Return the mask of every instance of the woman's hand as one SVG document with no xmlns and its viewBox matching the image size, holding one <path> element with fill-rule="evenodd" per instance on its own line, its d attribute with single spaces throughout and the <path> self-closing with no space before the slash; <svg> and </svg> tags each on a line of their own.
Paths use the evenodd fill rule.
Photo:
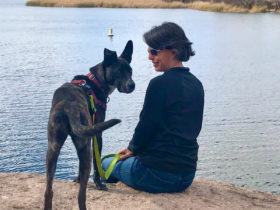
<svg viewBox="0 0 280 210">
<path fill-rule="evenodd" d="M 120 160 L 124 160 L 128 158 L 129 157 L 133 156 L 132 150 L 131 152 L 129 149 L 123 148 L 125 149 L 120 150 L 117 154 L 121 154 Z"/>
</svg>

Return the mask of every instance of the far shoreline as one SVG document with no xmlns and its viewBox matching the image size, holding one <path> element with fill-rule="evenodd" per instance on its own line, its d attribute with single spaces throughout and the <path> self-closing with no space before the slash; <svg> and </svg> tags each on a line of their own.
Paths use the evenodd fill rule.
<svg viewBox="0 0 280 210">
<path fill-rule="evenodd" d="M 269 12 L 280 13 L 280 10 L 273 11 L 269 9 L 267 5 L 253 5 L 250 9 L 243 7 L 230 4 L 227 4 L 223 2 L 219 3 L 208 2 L 204 1 L 196 1 L 188 3 L 184 3 L 180 1 L 176 1 L 150 0 L 140 0 L 136 1 L 126 0 L 69 0 L 65 1 L 57 0 L 29 0 L 26 4 L 26 6 L 52 7 L 66 7 L 89 8 L 130 8 L 149 9 L 147 8 L 156 9 L 190 9 L 202 11 L 216 12 L 233 13 L 265 13 Z"/>
</svg>

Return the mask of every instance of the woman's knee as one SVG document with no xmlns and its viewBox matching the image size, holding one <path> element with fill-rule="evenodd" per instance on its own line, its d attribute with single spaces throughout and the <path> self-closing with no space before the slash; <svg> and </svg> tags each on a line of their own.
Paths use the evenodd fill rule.
<svg viewBox="0 0 280 210">
<path fill-rule="evenodd" d="M 111 157 L 104 159 L 102 162 L 102 167 L 104 171 L 106 171 L 110 164 L 113 159 L 113 157 Z"/>
<path fill-rule="evenodd" d="M 187 177 L 186 176 L 180 185 L 178 189 L 178 192 L 180 192 L 184 191 L 190 187 L 193 182 L 193 181 L 195 177 L 195 173 L 190 173 Z"/>
</svg>

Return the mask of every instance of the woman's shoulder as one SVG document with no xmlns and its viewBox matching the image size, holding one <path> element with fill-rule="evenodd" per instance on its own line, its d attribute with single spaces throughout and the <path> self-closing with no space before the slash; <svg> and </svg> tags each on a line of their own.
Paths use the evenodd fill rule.
<svg viewBox="0 0 280 210">
<path fill-rule="evenodd" d="M 153 86 L 163 85 L 164 84 L 166 80 L 166 76 L 163 74 L 158 76 L 157 76 L 150 80 L 149 85 L 155 85 Z"/>
</svg>

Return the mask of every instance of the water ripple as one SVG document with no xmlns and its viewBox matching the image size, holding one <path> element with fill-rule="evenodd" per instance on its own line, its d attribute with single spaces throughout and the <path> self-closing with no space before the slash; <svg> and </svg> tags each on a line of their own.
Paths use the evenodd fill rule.
<svg viewBox="0 0 280 210">
<path fill-rule="evenodd" d="M 45 173 L 45 159 L 47 147 L 47 124 L 53 91 L 62 84 L 72 79 L 74 75 L 87 73 L 90 67 L 102 61 L 104 47 L 116 50 L 119 54 L 128 39 L 133 39 L 135 48 L 131 65 L 134 69 L 133 76 L 136 83 L 136 90 L 131 94 L 121 94 L 116 91 L 112 94 L 106 115 L 107 119 L 114 118 L 122 119 L 122 123 L 104 132 L 104 141 L 103 154 L 115 152 L 126 146 L 131 138 L 139 117 L 149 80 L 157 75 L 147 57 L 146 46 L 142 41 L 142 33 L 146 30 L 162 21 L 162 17 L 169 17 L 170 21 L 178 22 L 185 28 L 194 44 L 196 55 L 188 64 L 192 72 L 200 78 L 205 88 L 205 109 L 203 126 L 199 139 L 200 149 L 197 176 L 205 178 L 234 183 L 241 186 L 263 190 L 280 194 L 279 185 L 280 173 L 279 156 L 280 96 L 280 58 L 277 49 L 280 49 L 279 35 L 278 16 L 268 14 L 248 15 L 238 15 L 222 14 L 202 13 L 189 10 L 157 10 L 156 16 L 153 10 L 108 9 L 102 10 L 97 9 L 83 10 L 73 8 L 52 10 L 45 8 L 15 7 L 0 7 L 0 72 L 1 76 L 0 89 L 0 172 L 20 172 Z M 57 165 L 56 178 L 72 180 L 77 176 L 78 161 L 75 149 L 69 137 L 61 151 Z M 113 22 L 116 29 L 116 36 L 110 40 L 107 36 L 107 30 Z M 113 13 L 104 19 L 104 10 Z M 272 34 L 271 39 L 263 38 Z M 203 27 L 196 22 L 204 22 Z M 252 30 L 239 30 L 248 27 Z M 132 28 L 133 25 L 142 27 Z"/>
</svg>

